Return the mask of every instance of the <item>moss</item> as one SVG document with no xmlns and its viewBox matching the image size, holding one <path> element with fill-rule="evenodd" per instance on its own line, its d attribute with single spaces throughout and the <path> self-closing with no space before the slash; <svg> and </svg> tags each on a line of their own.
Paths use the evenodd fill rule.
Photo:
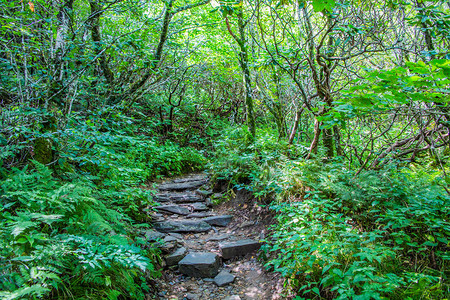
<svg viewBox="0 0 450 300">
<path fill-rule="evenodd" d="M 36 139 L 34 147 L 34 159 L 40 163 L 43 164 L 47 165 L 52 162 L 53 156 L 52 146 L 52 142 L 48 139 L 41 137 L 40 137 Z"/>
</svg>

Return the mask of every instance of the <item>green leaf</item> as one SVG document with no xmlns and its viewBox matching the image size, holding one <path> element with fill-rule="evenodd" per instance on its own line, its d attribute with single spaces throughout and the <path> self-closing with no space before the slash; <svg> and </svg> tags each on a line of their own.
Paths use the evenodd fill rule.
<svg viewBox="0 0 450 300">
<path fill-rule="evenodd" d="M 317 287 L 313 287 L 312 290 L 313 292 L 320 296 L 320 292 L 318 288 Z"/>
<path fill-rule="evenodd" d="M 312 4 L 315 12 L 321 12 L 325 10 L 331 12 L 336 3 L 335 2 L 334 0 L 313 0 Z"/>
</svg>

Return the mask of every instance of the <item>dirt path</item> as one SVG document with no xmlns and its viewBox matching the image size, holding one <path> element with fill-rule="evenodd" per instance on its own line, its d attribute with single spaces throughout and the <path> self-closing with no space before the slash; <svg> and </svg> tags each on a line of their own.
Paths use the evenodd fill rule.
<svg viewBox="0 0 450 300">
<path fill-rule="evenodd" d="M 153 215 L 155 231 L 148 231 L 148 239 L 158 240 L 165 255 L 165 265 L 162 278 L 157 281 L 158 299 L 227 299 L 231 300 L 244 299 L 284 299 L 281 295 L 281 280 L 274 274 L 266 272 L 257 259 L 257 251 L 261 245 L 259 241 L 266 235 L 266 227 L 270 220 L 264 209 L 252 201 L 247 193 L 241 192 L 230 200 L 218 206 L 211 205 L 211 199 L 221 198 L 222 194 L 213 194 L 209 187 L 207 175 L 202 174 L 194 174 L 163 183 L 158 186 L 159 193 L 156 197 L 160 205 Z"/>
</svg>

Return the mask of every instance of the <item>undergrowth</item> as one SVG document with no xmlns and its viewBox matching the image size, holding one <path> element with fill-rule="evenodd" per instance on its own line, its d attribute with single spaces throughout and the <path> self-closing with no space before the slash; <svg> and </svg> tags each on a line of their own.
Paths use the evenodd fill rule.
<svg viewBox="0 0 450 300">
<path fill-rule="evenodd" d="M 151 131 L 135 134 L 137 127 L 143 123 L 116 110 L 105 110 L 97 113 L 72 115 L 65 127 L 43 133 L 41 125 L 46 112 L 16 107 L 4 115 L 2 137 L 3 147 L 0 160 L 0 299 L 44 298 L 49 299 L 144 299 L 151 291 L 150 280 L 160 274 L 155 267 L 160 261 L 159 251 L 146 241 L 142 233 L 149 227 L 146 209 L 153 204 L 153 190 L 145 187 L 146 181 L 159 177 L 179 174 L 201 168 L 205 159 L 198 150 L 158 139 Z M 46 166 L 33 159 L 33 142 L 42 139 L 50 141 L 53 151 L 52 162 Z"/>
<path fill-rule="evenodd" d="M 241 142 L 245 139 L 245 130 L 233 129 L 228 131 L 216 145 L 218 157 L 210 167 L 216 178 L 229 180 L 234 187 L 241 188 L 247 186 L 260 201 L 274 200 L 269 207 L 276 212 L 277 221 L 263 247 L 262 255 L 268 269 L 278 272 L 286 279 L 286 288 L 296 294 L 296 299 L 445 299 L 450 296 L 449 275 L 450 197 L 442 186 L 443 179 L 417 167 L 388 165 L 383 170 L 358 172 L 339 161 L 304 160 L 305 147 L 300 145 L 291 146 L 267 137 L 275 136 L 267 131 L 260 131 L 254 144 Z"/>
</svg>

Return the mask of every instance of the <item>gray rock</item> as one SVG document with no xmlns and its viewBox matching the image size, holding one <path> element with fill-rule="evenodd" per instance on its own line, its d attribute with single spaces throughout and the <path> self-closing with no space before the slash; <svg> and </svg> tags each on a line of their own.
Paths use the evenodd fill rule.
<svg viewBox="0 0 450 300">
<path fill-rule="evenodd" d="M 203 221 L 211 225 L 224 227 L 228 225 L 231 221 L 233 217 L 230 215 L 222 215 L 220 216 L 213 216 L 202 219 L 202 221 Z"/>
<path fill-rule="evenodd" d="M 227 297 L 223 299 L 225 300 L 241 300 L 240 296 L 236 295 L 232 295 L 230 296 Z"/>
<path fill-rule="evenodd" d="M 195 202 L 202 201 L 202 197 L 193 193 L 165 193 L 163 194 L 159 194 L 155 195 L 155 201 L 160 202 L 165 202 L 184 203 L 190 203 Z"/>
<path fill-rule="evenodd" d="M 189 204 L 188 206 L 192 208 L 195 211 L 204 211 L 208 210 L 208 208 L 205 204 L 200 202 L 196 202 L 196 203 Z"/>
<path fill-rule="evenodd" d="M 163 253 L 167 254 L 173 252 L 177 245 L 177 243 L 175 242 L 165 242 L 167 243 L 159 244 L 159 246 Z"/>
<path fill-rule="evenodd" d="M 203 218 L 207 217 L 212 216 L 212 213 L 210 212 L 196 212 L 191 214 L 190 214 L 185 217 L 188 218 Z"/>
<path fill-rule="evenodd" d="M 196 181 L 192 181 L 177 183 L 169 183 L 163 184 L 158 187 L 159 190 L 164 191 L 178 191 L 191 190 L 196 189 L 207 183 L 207 180 L 198 180 Z"/>
<path fill-rule="evenodd" d="M 174 237 L 178 239 L 184 239 L 183 235 L 178 233 L 169 233 L 169 235 Z"/>
<path fill-rule="evenodd" d="M 221 287 L 231 283 L 235 280 L 235 276 L 229 273 L 228 271 L 224 270 L 223 270 L 214 278 L 214 282 L 215 282 L 217 286 Z"/>
<path fill-rule="evenodd" d="M 158 222 L 154 223 L 154 228 L 159 231 L 168 233 L 171 232 L 177 233 L 188 232 L 205 232 L 210 230 L 211 226 L 207 223 L 203 221 L 199 220 L 183 220 L 179 221 L 171 220 L 166 220 L 168 221 Z"/>
<path fill-rule="evenodd" d="M 186 256 L 187 252 L 186 248 L 182 247 L 176 250 L 171 254 L 166 257 L 166 260 L 167 266 L 170 266 L 178 264 L 179 262 L 180 261 Z"/>
<path fill-rule="evenodd" d="M 213 196 L 213 198 L 218 199 L 222 198 L 224 195 L 225 194 L 219 193 L 215 193 Z"/>
<path fill-rule="evenodd" d="M 159 240 L 157 239 L 162 239 L 166 236 L 162 233 L 154 230 L 149 229 L 149 230 L 144 231 L 143 235 L 144 235 L 146 240 L 152 242 Z"/>
<path fill-rule="evenodd" d="M 187 208 L 182 206 L 176 205 L 162 205 L 154 208 L 161 212 L 166 212 L 174 214 L 183 215 L 187 215 L 191 213 L 191 211 Z"/>
<path fill-rule="evenodd" d="M 197 194 L 205 198 L 210 196 L 214 193 L 213 192 L 205 190 L 198 189 L 194 192 Z"/>
<path fill-rule="evenodd" d="M 205 204 L 209 207 L 213 207 L 213 204 L 211 199 L 210 198 L 206 198 L 205 200 Z"/>
<path fill-rule="evenodd" d="M 187 182 L 194 181 L 208 180 L 207 175 L 201 174 L 197 175 L 193 175 L 188 177 L 176 179 L 171 182 L 178 183 L 183 183 Z"/>
<path fill-rule="evenodd" d="M 197 294 L 189 293 L 187 293 L 185 298 L 189 300 L 199 300 L 200 298 L 201 297 Z"/>
<path fill-rule="evenodd" d="M 198 252 L 196 253 L 191 253 L 186 256 L 178 263 L 180 272 L 185 275 L 193 277 L 208 278 L 214 277 L 218 272 L 220 265 L 220 259 L 218 255 L 213 253 L 203 252 Z"/>
<path fill-rule="evenodd" d="M 163 217 L 163 214 L 155 212 L 151 212 L 150 215 L 152 218 L 158 218 Z"/>
<path fill-rule="evenodd" d="M 221 234 L 223 235 L 214 236 L 207 238 L 206 241 L 219 241 L 224 240 L 230 237 L 230 235 L 228 234 Z"/>
<path fill-rule="evenodd" d="M 171 236 L 168 236 L 164 237 L 163 241 L 166 243 L 176 242 L 179 240 L 175 237 Z"/>
<path fill-rule="evenodd" d="M 241 240 L 232 242 L 228 242 L 220 243 L 219 245 L 219 249 L 220 247 L 222 254 L 222 258 L 227 259 L 238 256 L 242 256 L 259 249 L 261 245 L 259 242 L 249 239 L 245 239 L 247 240 Z"/>
</svg>

